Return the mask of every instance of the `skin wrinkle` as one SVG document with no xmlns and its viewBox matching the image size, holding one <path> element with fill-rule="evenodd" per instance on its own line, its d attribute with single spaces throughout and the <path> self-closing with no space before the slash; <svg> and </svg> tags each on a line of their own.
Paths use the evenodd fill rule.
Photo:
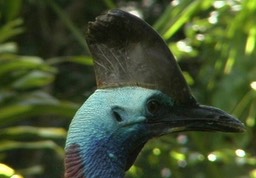
<svg viewBox="0 0 256 178">
<path fill-rule="evenodd" d="M 80 155 L 80 146 L 77 144 L 72 144 L 72 145 L 67 148 L 69 149 L 66 149 L 65 162 L 65 170 L 66 168 L 65 174 L 65 178 L 85 178 L 84 172 L 83 169 L 85 167 L 83 163 L 83 161 Z"/>
</svg>

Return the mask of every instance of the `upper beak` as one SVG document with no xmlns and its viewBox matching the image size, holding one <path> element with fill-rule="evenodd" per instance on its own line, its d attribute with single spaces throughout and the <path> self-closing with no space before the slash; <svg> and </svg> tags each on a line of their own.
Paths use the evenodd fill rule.
<svg viewBox="0 0 256 178">
<path fill-rule="evenodd" d="M 157 121 L 153 121 L 153 125 L 158 125 L 159 127 L 153 131 L 156 135 L 163 135 L 169 133 L 185 131 L 210 131 L 233 132 L 241 132 L 245 131 L 245 127 L 243 123 L 234 117 L 227 113 L 217 108 L 201 105 L 194 106 L 188 107 L 175 106 L 172 110 L 167 112 L 163 118 Z"/>
</svg>

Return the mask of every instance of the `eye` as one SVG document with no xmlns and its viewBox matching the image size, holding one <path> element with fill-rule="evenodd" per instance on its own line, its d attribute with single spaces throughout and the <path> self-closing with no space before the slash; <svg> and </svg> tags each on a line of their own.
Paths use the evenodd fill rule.
<svg viewBox="0 0 256 178">
<path fill-rule="evenodd" d="M 152 114 L 156 114 L 160 108 L 160 103 L 158 101 L 154 100 L 150 100 L 149 102 L 148 100 L 147 106 L 147 110 Z"/>
</svg>

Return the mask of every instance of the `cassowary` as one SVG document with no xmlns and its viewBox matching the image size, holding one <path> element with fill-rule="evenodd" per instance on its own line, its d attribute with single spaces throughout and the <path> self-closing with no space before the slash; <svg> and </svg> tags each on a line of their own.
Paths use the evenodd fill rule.
<svg viewBox="0 0 256 178">
<path fill-rule="evenodd" d="M 168 47 L 158 34 L 146 23 L 140 19 L 126 12 L 119 10 L 112 10 L 96 18 L 95 22 L 90 22 L 86 39 L 90 50 L 93 57 L 97 84 L 97 89 L 79 109 L 71 122 L 66 143 L 65 152 L 65 178 L 120 178 L 124 177 L 125 171 L 129 169 L 134 162 L 138 154 L 149 139 L 171 133 L 185 131 L 209 131 L 240 132 L 244 131 L 244 125 L 238 120 L 224 111 L 213 107 L 200 105 L 191 94 L 189 87 L 186 83 L 181 71 Z"/>
</svg>

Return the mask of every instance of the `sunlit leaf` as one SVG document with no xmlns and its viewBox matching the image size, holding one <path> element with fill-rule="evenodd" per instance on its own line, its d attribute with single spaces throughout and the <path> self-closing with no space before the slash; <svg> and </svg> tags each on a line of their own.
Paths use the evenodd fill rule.
<svg viewBox="0 0 256 178">
<path fill-rule="evenodd" d="M 9 43 L 0 44 L 0 54 L 3 53 L 13 53 L 17 52 L 17 44 L 13 42 L 7 42 Z"/>
<path fill-rule="evenodd" d="M 0 177 L 3 178 L 23 178 L 21 175 L 15 174 L 15 170 L 8 166 L 2 163 L 0 163 Z"/>
<path fill-rule="evenodd" d="M 256 42 L 256 26 L 254 27 L 249 30 L 249 34 L 247 40 L 245 48 L 245 53 L 249 55 L 252 53 L 255 48 Z"/>
</svg>

